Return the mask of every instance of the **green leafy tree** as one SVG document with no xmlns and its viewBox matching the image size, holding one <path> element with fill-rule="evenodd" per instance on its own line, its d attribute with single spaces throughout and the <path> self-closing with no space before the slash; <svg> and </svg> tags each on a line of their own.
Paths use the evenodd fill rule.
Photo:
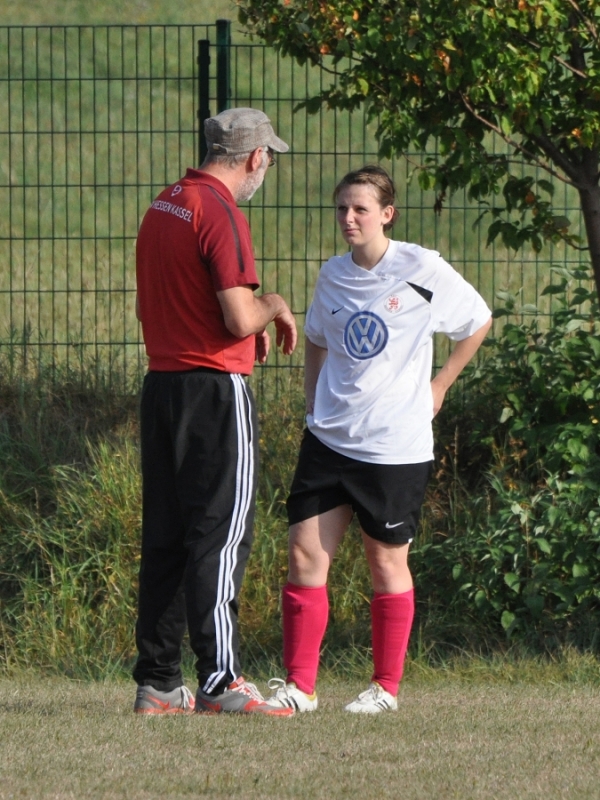
<svg viewBox="0 0 600 800">
<path fill-rule="evenodd" d="M 483 213 L 489 218 L 488 242 L 500 237 L 506 246 L 517 249 L 527 242 L 538 252 L 546 240 L 565 240 L 573 246 L 588 249 L 597 287 L 600 293 L 600 2 L 596 0 L 238 0 L 240 22 L 283 54 L 314 63 L 333 75 L 330 86 L 305 104 L 314 112 L 324 103 L 330 108 L 354 109 L 364 105 L 370 118 L 379 120 L 377 132 L 382 157 L 402 153 L 411 148 L 432 152 L 431 142 L 437 140 L 438 155 L 427 157 L 418 177 L 423 188 L 435 188 L 440 209 L 447 193 L 466 186 L 470 199 L 487 204 Z M 564 181 L 578 192 L 586 233 L 580 239 L 571 232 L 569 220 L 552 212 L 552 193 L 557 181 Z M 507 143 L 503 153 L 493 153 L 491 133 Z"/>
</svg>

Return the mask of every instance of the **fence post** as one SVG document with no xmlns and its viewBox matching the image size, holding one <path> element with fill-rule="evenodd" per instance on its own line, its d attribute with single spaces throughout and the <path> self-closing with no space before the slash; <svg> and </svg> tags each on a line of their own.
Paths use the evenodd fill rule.
<svg viewBox="0 0 600 800">
<path fill-rule="evenodd" d="M 231 21 L 221 19 L 216 21 L 217 49 L 217 114 L 229 108 L 229 102 L 231 94 L 230 56 L 231 50 Z"/>
<path fill-rule="evenodd" d="M 207 152 L 207 148 L 204 133 L 204 121 L 210 117 L 209 94 L 210 62 L 210 40 L 198 40 L 198 55 L 197 59 L 198 69 L 198 110 L 197 114 L 199 123 L 199 155 L 198 167 L 202 164 Z"/>
</svg>

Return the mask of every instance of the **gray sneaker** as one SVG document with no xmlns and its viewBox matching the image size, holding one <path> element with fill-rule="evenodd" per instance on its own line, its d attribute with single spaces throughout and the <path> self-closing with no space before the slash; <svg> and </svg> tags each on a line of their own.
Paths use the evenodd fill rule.
<svg viewBox="0 0 600 800">
<path fill-rule="evenodd" d="M 248 682 L 241 676 L 219 695 L 208 695 L 198 689 L 196 696 L 196 712 L 212 714 L 219 713 L 255 713 L 273 716 L 284 717 L 293 716 L 294 708 L 279 708 L 271 706 L 267 703 L 254 684 Z"/>
<path fill-rule="evenodd" d="M 134 713 L 156 715 L 182 713 L 193 713 L 195 706 L 195 700 L 193 695 L 187 687 L 181 686 L 169 692 L 160 691 L 150 685 L 138 686 L 134 706 Z"/>
</svg>

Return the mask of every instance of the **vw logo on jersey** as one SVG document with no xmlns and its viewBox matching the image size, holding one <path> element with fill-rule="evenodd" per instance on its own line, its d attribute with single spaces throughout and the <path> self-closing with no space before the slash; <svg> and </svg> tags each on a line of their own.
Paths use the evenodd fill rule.
<svg viewBox="0 0 600 800">
<path fill-rule="evenodd" d="M 361 360 L 373 358 L 383 351 L 388 341 L 388 330 L 382 319 L 374 313 L 367 311 L 360 311 L 351 316 L 346 325 L 344 332 L 344 343 L 350 355 Z"/>
</svg>

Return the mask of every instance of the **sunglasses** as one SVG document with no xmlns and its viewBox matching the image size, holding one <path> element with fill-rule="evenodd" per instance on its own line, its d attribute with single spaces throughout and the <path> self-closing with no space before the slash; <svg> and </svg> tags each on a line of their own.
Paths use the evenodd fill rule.
<svg viewBox="0 0 600 800">
<path fill-rule="evenodd" d="M 266 149 L 269 159 L 268 167 L 272 167 L 276 164 L 276 160 L 274 155 L 274 151 L 269 147 L 266 147 Z"/>
</svg>

